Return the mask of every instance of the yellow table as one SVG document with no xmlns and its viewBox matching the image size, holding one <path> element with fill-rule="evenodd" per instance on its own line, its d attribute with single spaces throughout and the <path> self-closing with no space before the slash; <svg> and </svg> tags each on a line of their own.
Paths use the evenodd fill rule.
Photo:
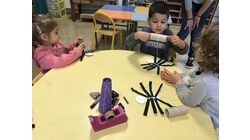
<svg viewBox="0 0 250 140">
<path fill-rule="evenodd" d="M 156 91 L 160 84 L 164 83 L 159 95 L 161 99 L 174 105 L 183 105 L 176 94 L 174 86 L 163 82 L 156 73 L 156 70 L 148 71 L 141 68 L 140 64 L 145 63 L 147 59 L 152 59 L 152 56 L 147 55 L 130 51 L 113 50 L 111 51 L 101 51 L 94 53 L 94 56 L 89 57 L 85 56 L 82 62 L 78 61 L 70 65 L 63 68 L 53 69 L 46 74 L 32 87 L 33 93 L 33 117 L 36 128 L 32 130 L 33 136 L 33 140 L 157 140 L 211 140 L 216 139 L 210 117 L 205 114 L 199 107 L 195 108 L 189 108 L 189 114 L 173 118 L 168 118 L 159 114 L 154 116 L 151 105 L 147 117 L 143 116 L 143 112 L 145 104 L 138 104 L 135 100 L 137 95 L 130 90 L 131 86 L 139 91 L 142 91 L 138 82 L 142 82 L 148 90 L 148 83 L 151 79 L 153 83 L 153 91 Z M 125 107 L 125 110 L 129 120 L 125 123 L 118 125 L 96 132 L 94 132 L 88 119 L 88 115 L 98 115 L 98 105 L 92 110 L 89 108 L 93 101 L 89 94 L 92 91 L 101 91 L 102 78 L 109 77 L 112 79 L 112 89 L 119 93 L 120 97 L 125 96 L 129 102 L 127 105 L 121 97 L 120 100 Z M 176 67 L 166 67 L 171 71 L 176 70 Z M 168 107 L 160 103 L 163 110 Z"/>
<path fill-rule="evenodd" d="M 149 9 L 149 7 L 140 6 L 136 6 L 135 10 L 133 11 L 137 12 L 141 12 L 148 13 Z"/>
</svg>

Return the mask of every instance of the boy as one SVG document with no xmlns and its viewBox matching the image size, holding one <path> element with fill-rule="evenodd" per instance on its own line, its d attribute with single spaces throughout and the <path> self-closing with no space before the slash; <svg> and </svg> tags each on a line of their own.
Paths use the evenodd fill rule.
<svg viewBox="0 0 250 140">
<path fill-rule="evenodd" d="M 136 46 L 140 43 L 140 52 L 147 54 L 149 54 L 155 56 L 155 55 L 159 57 L 160 58 L 168 59 L 168 52 L 169 48 L 173 48 L 177 53 L 182 54 L 182 55 L 187 53 L 189 48 L 187 43 L 180 39 L 177 35 L 173 35 L 172 31 L 168 30 L 167 27 L 167 21 L 169 16 L 169 12 L 168 7 L 166 3 L 162 1 L 156 1 L 150 6 L 149 10 L 149 14 L 148 23 L 150 27 L 146 28 L 141 31 L 138 31 L 130 34 L 126 39 L 126 44 L 129 46 Z M 157 42 L 149 39 L 152 38 L 156 38 L 151 36 L 154 36 L 158 34 L 159 35 L 167 35 L 165 41 L 166 42 Z"/>
</svg>

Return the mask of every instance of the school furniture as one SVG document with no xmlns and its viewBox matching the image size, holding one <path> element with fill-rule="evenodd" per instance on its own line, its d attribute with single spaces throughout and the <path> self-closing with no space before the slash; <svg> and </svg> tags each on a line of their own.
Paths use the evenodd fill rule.
<svg viewBox="0 0 250 140">
<path fill-rule="evenodd" d="M 167 4 L 169 8 L 169 10 L 171 17 L 173 25 L 180 25 L 181 23 L 181 14 L 182 0 L 165 0 L 165 1 Z"/>
<path fill-rule="evenodd" d="M 35 6 L 35 10 L 34 13 L 41 14 L 47 14 L 48 13 L 48 9 L 46 4 L 46 0 L 32 0 L 32 2 Z"/>
<path fill-rule="evenodd" d="M 65 17 L 67 14 L 66 10 L 65 1 L 63 0 L 45 0 L 47 1 L 47 5 L 49 13 L 52 17 L 61 18 L 61 17 Z"/>
<path fill-rule="evenodd" d="M 152 107 L 149 108 L 147 116 L 143 116 L 143 111 L 146 104 L 140 104 L 135 101 L 137 95 L 131 91 L 131 87 L 142 92 L 139 83 L 142 82 L 145 86 L 152 80 L 152 87 L 155 92 L 162 82 L 163 84 L 160 94 L 160 99 L 176 106 L 183 105 L 177 95 L 174 85 L 163 82 L 155 70 L 147 71 L 142 68 L 139 64 L 146 63 L 148 59 L 153 59 L 153 56 L 143 54 L 131 51 L 118 50 L 95 51 L 93 56 L 85 56 L 82 61 L 77 61 L 65 67 L 52 69 L 41 78 L 32 88 L 32 98 L 33 122 L 37 126 L 32 131 L 32 140 L 70 140 L 111 140 L 115 139 L 124 140 L 131 140 L 135 139 L 142 140 L 161 140 L 165 139 L 182 140 L 216 140 L 213 125 L 209 116 L 198 107 L 188 107 L 189 113 L 178 117 L 169 118 L 164 115 L 153 113 Z M 128 120 L 126 123 L 121 124 L 96 132 L 92 129 L 88 115 L 99 115 L 98 108 L 99 103 L 94 109 L 90 109 L 90 105 L 95 101 L 90 96 L 89 92 L 101 91 L 102 81 L 106 77 L 112 78 L 112 89 L 119 93 L 120 101 L 124 107 Z M 181 72 L 176 66 L 166 67 L 170 72 L 175 70 Z M 123 98 L 124 95 L 130 104 L 127 104 Z M 164 109 L 169 107 L 159 104 Z"/>
<path fill-rule="evenodd" d="M 72 21 L 76 21 L 76 16 L 80 15 L 80 19 L 92 19 L 93 14 L 104 5 L 107 4 L 115 4 L 115 0 L 70 0 L 71 10 L 71 15 Z"/>
<path fill-rule="evenodd" d="M 104 5 L 102 8 L 97 11 L 98 12 L 103 12 L 107 14 L 115 20 L 129 21 L 130 20 L 132 16 L 132 12 L 134 11 L 135 7 L 131 6 L 127 6 L 113 5 Z"/>
<path fill-rule="evenodd" d="M 108 36 L 112 36 L 111 50 L 112 49 L 114 49 L 114 43 L 115 35 L 119 33 L 120 39 L 120 48 L 122 48 L 122 32 L 121 30 L 117 30 L 114 20 L 110 16 L 105 13 L 101 12 L 96 12 L 96 14 L 95 12 L 93 16 L 94 26 L 94 33 L 92 39 L 91 46 L 93 50 L 94 48 L 94 38 L 96 43 L 96 48 L 98 48 L 97 45 L 98 47 L 97 37 L 97 33 L 99 33 L 103 35 Z M 103 26 L 99 28 L 97 24 L 97 22 L 101 23 L 102 25 Z M 103 24 L 108 24 L 107 27 L 104 27 Z M 109 27 L 109 25 L 110 23 L 112 27 Z M 106 37 L 105 38 L 105 43 L 106 41 Z"/>
<path fill-rule="evenodd" d="M 126 30 L 127 30 L 126 32 L 128 35 L 129 31 L 129 23 L 131 19 L 133 11 L 134 11 L 135 7 L 131 6 L 127 6 L 115 5 L 104 5 L 102 8 L 97 11 L 97 12 L 101 12 L 105 13 L 110 16 L 113 20 L 122 20 L 120 21 L 126 22 Z M 125 26 L 123 25 L 115 24 L 118 26 Z"/>
<path fill-rule="evenodd" d="M 152 4 L 152 0 L 130 0 L 130 3 L 135 5 L 138 6 L 143 6 L 148 7 Z"/>
<path fill-rule="evenodd" d="M 167 4 L 170 10 L 170 14 L 172 19 L 173 24 L 176 25 L 180 25 L 182 21 L 181 14 L 182 1 L 183 2 L 182 0 L 164 0 Z M 209 16 L 206 21 L 205 26 L 206 27 L 210 26 L 210 25 L 212 21 L 216 10 L 218 6 L 219 0 L 214 0 L 215 2 L 215 3 Z"/>
<path fill-rule="evenodd" d="M 207 27 L 210 26 L 211 23 L 215 14 L 217 8 L 219 3 L 219 0 L 214 0 L 215 2 L 214 6 L 213 7 L 211 12 L 210 13 L 209 17 L 207 18 L 206 25 Z"/>
<path fill-rule="evenodd" d="M 32 64 L 32 86 L 44 75 L 41 71 L 40 68 L 37 68 L 39 67 L 34 64 Z"/>
</svg>

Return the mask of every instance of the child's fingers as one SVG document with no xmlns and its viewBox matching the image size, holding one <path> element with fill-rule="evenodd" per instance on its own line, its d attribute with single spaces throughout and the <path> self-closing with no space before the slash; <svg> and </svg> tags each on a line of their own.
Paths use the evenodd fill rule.
<svg viewBox="0 0 250 140">
<path fill-rule="evenodd" d="M 77 43 L 82 43 L 83 42 L 83 38 L 81 37 L 77 37 L 76 40 Z"/>
<path fill-rule="evenodd" d="M 173 73 L 167 70 L 165 72 L 166 75 L 173 75 Z"/>
<path fill-rule="evenodd" d="M 166 80 L 167 82 L 172 84 L 173 82 L 171 80 L 167 79 Z"/>
<path fill-rule="evenodd" d="M 177 44 L 179 42 L 179 38 L 175 36 L 170 36 L 168 40 L 174 44 Z"/>
<path fill-rule="evenodd" d="M 78 42 L 81 43 L 83 42 L 83 39 L 78 39 Z"/>
<path fill-rule="evenodd" d="M 84 48 L 83 47 L 79 47 L 77 48 L 81 50 L 79 51 L 83 51 Z"/>
<path fill-rule="evenodd" d="M 81 37 L 77 37 L 77 39 L 82 40 L 84 39 Z"/>
</svg>

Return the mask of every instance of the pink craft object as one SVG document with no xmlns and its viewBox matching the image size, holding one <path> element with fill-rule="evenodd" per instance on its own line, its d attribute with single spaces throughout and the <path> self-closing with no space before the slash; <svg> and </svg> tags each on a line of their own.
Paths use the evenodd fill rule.
<svg viewBox="0 0 250 140">
<path fill-rule="evenodd" d="M 128 119 L 123 109 L 119 106 L 111 110 L 114 112 L 115 116 L 112 118 L 107 120 L 106 121 L 104 116 L 105 115 L 101 114 L 98 116 L 94 116 L 90 115 L 88 116 L 90 120 L 90 122 L 95 132 L 99 131 L 106 128 L 111 127 L 115 125 L 120 124 L 126 122 L 127 122 Z"/>
</svg>

